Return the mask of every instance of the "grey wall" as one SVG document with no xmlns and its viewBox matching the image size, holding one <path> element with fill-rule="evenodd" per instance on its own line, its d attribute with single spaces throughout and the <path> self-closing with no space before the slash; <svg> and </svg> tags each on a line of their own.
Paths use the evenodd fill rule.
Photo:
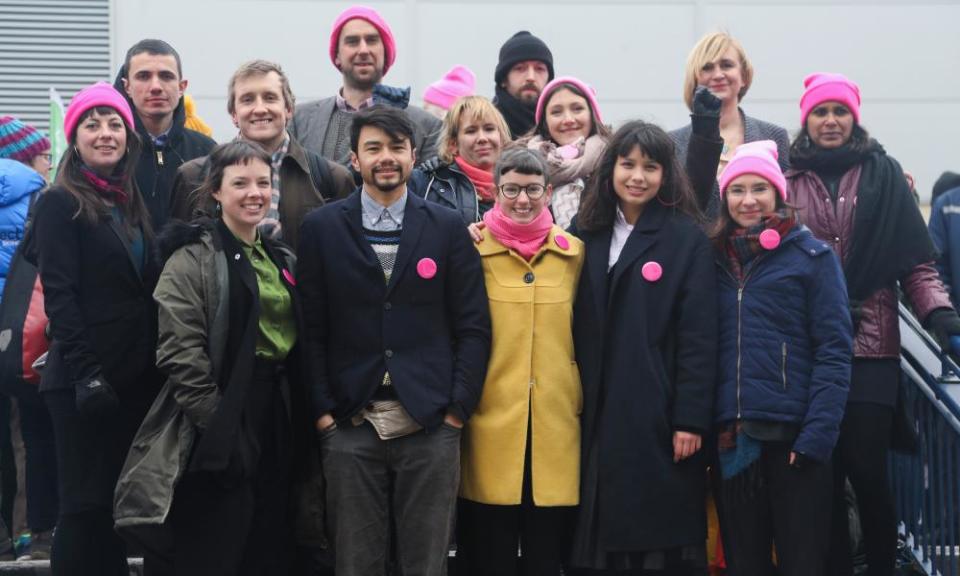
<svg viewBox="0 0 960 576">
<path fill-rule="evenodd" d="M 391 85 L 411 85 L 418 103 L 424 88 L 455 64 L 468 65 L 478 76 L 478 92 L 491 97 L 498 50 L 503 41 L 519 29 L 528 29 L 545 40 L 554 52 L 557 73 L 578 76 L 596 87 L 605 122 L 616 124 L 633 117 L 654 120 L 669 129 L 683 124 L 688 116 L 681 97 L 683 67 L 688 51 L 703 33 L 724 28 L 742 41 L 756 69 L 754 83 L 742 106 L 749 114 L 785 126 L 793 135 L 800 124 L 798 103 L 805 74 L 815 71 L 843 72 L 860 84 L 863 97 L 862 122 L 915 177 L 922 196 L 927 196 L 935 179 L 945 168 L 960 171 L 960 38 L 960 1 L 904 1 L 792 2 L 773 0 L 626 1 L 526 0 L 487 2 L 471 0 L 394 0 L 371 2 L 389 22 L 397 39 L 399 59 L 384 81 Z M 214 128 L 217 140 L 229 139 L 235 132 L 225 109 L 226 84 L 234 68 L 251 57 L 275 60 L 283 65 L 300 102 L 332 94 L 339 86 L 339 75 L 326 55 L 332 18 L 351 3 L 315 0 L 112 0 L 114 69 L 128 46 L 144 37 L 164 37 L 182 53 L 190 93 L 196 98 L 201 116 Z"/>
</svg>

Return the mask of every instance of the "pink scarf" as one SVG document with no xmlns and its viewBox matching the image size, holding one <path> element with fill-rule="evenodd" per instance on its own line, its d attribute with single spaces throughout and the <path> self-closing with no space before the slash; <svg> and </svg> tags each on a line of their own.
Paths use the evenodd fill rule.
<svg viewBox="0 0 960 576">
<path fill-rule="evenodd" d="M 455 156 L 454 160 L 474 186 L 477 194 L 482 201 L 487 202 L 493 202 L 495 198 L 494 187 L 494 183 L 492 170 L 485 170 L 472 165 L 459 156 Z"/>
<path fill-rule="evenodd" d="M 494 207 L 484 214 L 483 221 L 490 232 L 500 243 L 516 252 L 528 261 L 535 255 L 544 243 L 554 223 L 552 215 L 546 205 L 534 220 L 527 224 L 518 224 L 503 213 L 498 202 Z"/>
</svg>

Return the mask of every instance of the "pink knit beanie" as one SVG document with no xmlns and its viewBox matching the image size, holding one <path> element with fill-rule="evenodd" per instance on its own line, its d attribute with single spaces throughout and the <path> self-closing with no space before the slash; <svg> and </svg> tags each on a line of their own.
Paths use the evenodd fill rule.
<svg viewBox="0 0 960 576">
<path fill-rule="evenodd" d="M 602 118 L 596 98 L 596 91 L 589 85 L 576 78 L 568 76 L 562 76 L 556 78 L 548 83 L 542 91 L 538 100 L 535 115 L 535 123 L 539 124 L 545 107 L 551 94 L 564 84 L 569 84 L 578 88 L 586 97 L 595 117 L 598 121 L 602 122 Z"/>
<path fill-rule="evenodd" d="M 776 143 L 771 140 L 763 140 L 744 144 L 737 147 L 734 155 L 723 171 L 719 183 L 721 200 L 730 183 L 737 178 L 745 174 L 755 174 L 769 181 L 779 192 L 783 200 L 787 200 L 786 180 L 778 162 L 778 151 Z"/>
<path fill-rule="evenodd" d="M 126 98 L 111 85 L 101 81 L 81 90 L 74 95 L 65 113 L 64 124 L 65 135 L 72 144 L 75 137 L 74 131 L 80 118 L 86 111 L 99 106 L 107 106 L 113 108 L 122 118 L 129 129 L 135 132 L 135 124 L 133 114 Z"/>
<path fill-rule="evenodd" d="M 814 73 L 807 76 L 804 80 L 805 91 L 800 101 L 801 115 L 801 124 L 805 123 L 810 112 L 821 103 L 829 101 L 836 101 L 844 104 L 849 108 L 856 122 L 860 124 L 860 108 L 861 100 L 859 86 L 842 74 L 826 73 Z"/>
<path fill-rule="evenodd" d="M 424 101 L 438 106 L 446 110 L 450 108 L 456 100 L 462 97 L 473 95 L 475 91 L 475 74 L 468 68 L 461 65 L 456 65 L 439 80 L 430 85 L 425 92 L 423 97 Z"/>
<path fill-rule="evenodd" d="M 359 18 L 368 22 L 378 30 L 384 46 L 384 55 L 383 74 L 385 75 L 396 59 L 396 47 L 394 37 L 389 26 L 377 11 L 369 6 L 355 5 L 344 10 L 334 21 L 329 44 L 329 54 L 331 62 L 336 66 L 336 60 L 341 30 L 348 21 Z"/>
</svg>

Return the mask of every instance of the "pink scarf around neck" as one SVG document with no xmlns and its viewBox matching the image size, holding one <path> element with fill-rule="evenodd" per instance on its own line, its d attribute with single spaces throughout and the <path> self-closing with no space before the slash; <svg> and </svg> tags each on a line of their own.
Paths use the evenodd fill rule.
<svg viewBox="0 0 960 576">
<path fill-rule="evenodd" d="M 508 248 L 513 250 L 528 261 L 536 254 L 544 243 L 554 223 L 552 215 L 545 205 L 540 213 L 534 220 L 527 224 L 518 224 L 502 212 L 499 202 L 494 207 L 484 214 L 483 221 L 490 232 L 498 241 Z"/>
</svg>

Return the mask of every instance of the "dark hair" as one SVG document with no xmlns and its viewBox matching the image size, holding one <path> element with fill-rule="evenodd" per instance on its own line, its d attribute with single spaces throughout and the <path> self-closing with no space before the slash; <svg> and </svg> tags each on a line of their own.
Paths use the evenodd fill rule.
<svg viewBox="0 0 960 576">
<path fill-rule="evenodd" d="M 720 199 L 717 215 L 708 230 L 708 236 L 715 246 L 720 248 L 726 240 L 730 233 L 739 226 L 730 215 L 727 205 L 727 196 L 725 193 L 721 201 Z M 776 196 L 775 211 L 783 213 L 789 218 L 795 217 L 796 213 L 795 207 L 786 202 L 775 187 L 771 184 Z"/>
<path fill-rule="evenodd" d="M 590 100 L 579 87 L 571 83 L 565 82 L 561 82 L 551 89 L 545 100 L 541 113 L 540 122 L 533 128 L 533 133 L 539 135 L 545 140 L 552 141 L 547 124 L 547 107 L 554 96 L 560 91 L 564 89 L 568 90 L 575 95 L 584 99 L 590 112 L 591 122 L 591 129 L 588 136 L 592 136 L 599 133 L 603 137 L 608 138 L 612 135 L 609 128 L 603 124 L 599 119 L 596 111 L 593 107 Z"/>
<path fill-rule="evenodd" d="M 221 188 L 224 174 L 227 167 L 238 165 L 246 165 L 255 160 L 260 160 L 270 167 L 272 176 L 272 157 L 261 146 L 254 142 L 239 139 L 215 146 L 208 157 L 204 166 L 204 180 L 200 187 L 194 192 L 196 203 L 202 213 L 209 214 L 214 214 L 215 201 L 212 194 Z"/>
<path fill-rule="evenodd" d="M 414 129 L 406 113 L 399 109 L 382 105 L 376 105 L 364 109 L 354 114 L 350 131 L 350 145 L 353 152 L 358 153 L 359 137 L 362 128 L 368 126 L 381 129 L 394 141 L 409 140 L 411 149 L 415 149 Z"/>
<path fill-rule="evenodd" d="M 62 187 L 75 198 L 78 204 L 78 209 L 73 218 L 81 216 L 91 223 L 96 224 L 103 218 L 108 218 L 111 208 L 103 197 L 83 175 L 79 169 L 84 163 L 75 144 L 67 148 L 59 165 L 55 180 L 55 185 Z M 139 224 L 147 235 L 153 235 L 150 219 L 135 179 L 135 170 L 141 147 L 141 142 L 135 130 L 124 122 L 126 137 L 126 152 L 115 169 L 121 177 L 120 184 L 129 199 L 124 203 L 117 203 L 116 207 L 123 213 L 123 224 L 127 232 L 132 235 L 134 228 Z M 76 124 L 78 128 L 88 118 L 94 114 L 101 115 L 118 114 L 117 110 L 109 106 L 95 106 L 82 113 Z M 70 142 L 76 142 L 76 129 L 68 137 Z"/>
<path fill-rule="evenodd" d="M 663 179 L 655 200 L 699 221 L 702 217 L 687 176 L 677 159 L 673 141 L 659 126 L 639 120 L 624 124 L 615 134 L 603 153 L 597 170 L 583 196 L 577 217 L 577 228 L 588 231 L 602 230 L 613 225 L 618 204 L 618 198 L 613 187 L 613 177 L 618 158 L 630 155 L 637 147 L 649 158 L 661 165 L 663 169 Z"/>
<path fill-rule="evenodd" d="M 790 159 L 792 164 L 803 165 L 808 165 L 820 148 L 815 144 L 808 134 L 806 120 L 801 130 L 793 141 L 790 148 Z M 851 151 L 860 154 L 866 153 L 871 145 L 871 139 L 867 131 L 856 122 L 853 126 L 850 138 L 848 142 Z"/>
<path fill-rule="evenodd" d="M 539 151 L 523 147 L 512 147 L 503 151 L 495 167 L 493 175 L 495 185 L 499 185 L 501 176 L 511 171 L 526 175 L 536 175 L 543 176 L 545 184 L 549 175 L 549 169 L 546 161 Z"/>
<path fill-rule="evenodd" d="M 155 39 L 144 39 L 133 45 L 126 53 L 123 66 L 123 76 L 129 80 L 130 64 L 132 58 L 138 54 L 145 53 L 152 55 L 172 55 L 176 61 L 178 78 L 182 80 L 182 65 L 180 56 L 176 50 L 169 44 L 163 40 Z"/>
</svg>

